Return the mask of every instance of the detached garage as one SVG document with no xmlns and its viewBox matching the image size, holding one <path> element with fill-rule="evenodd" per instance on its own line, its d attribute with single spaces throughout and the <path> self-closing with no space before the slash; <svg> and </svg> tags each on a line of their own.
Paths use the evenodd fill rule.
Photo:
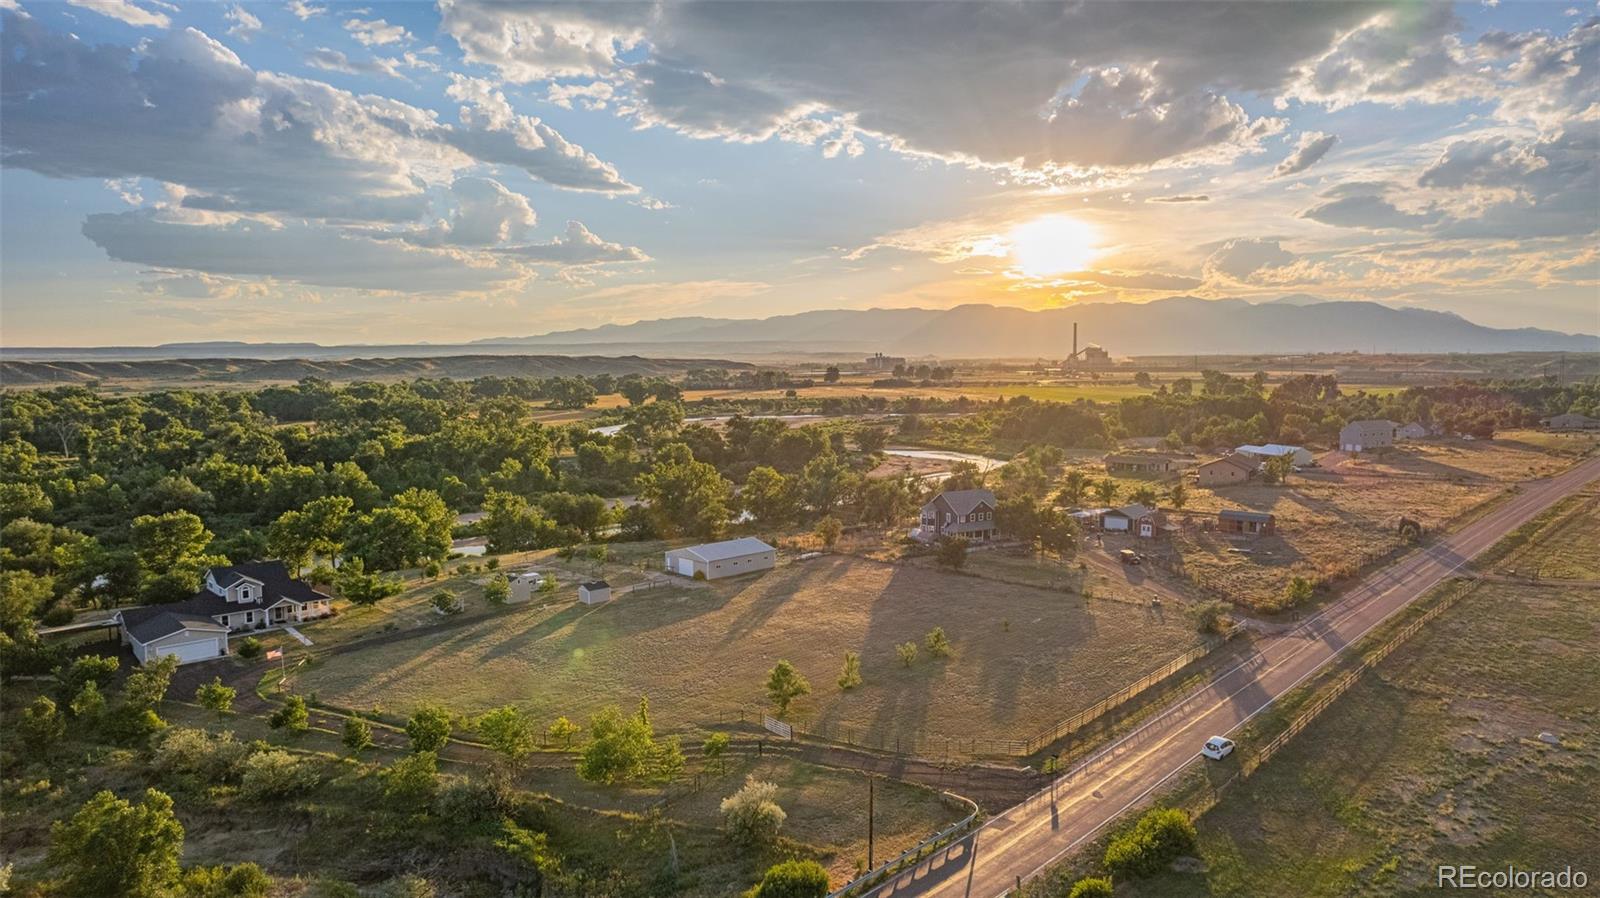
<svg viewBox="0 0 1600 898">
<path fill-rule="evenodd" d="M 776 550 L 758 538 L 746 537 L 738 539 L 699 545 L 667 551 L 664 556 L 665 568 L 668 572 L 692 578 L 698 576 L 708 580 L 775 568 Z"/>
<path fill-rule="evenodd" d="M 179 664 L 211 660 L 228 655 L 228 629 L 209 618 L 168 612 L 163 612 L 132 623 L 122 620 L 122 630 L 124 639 L 141 665 L 155 662 L 168 655 L 177 657 Z"/>
</svg>

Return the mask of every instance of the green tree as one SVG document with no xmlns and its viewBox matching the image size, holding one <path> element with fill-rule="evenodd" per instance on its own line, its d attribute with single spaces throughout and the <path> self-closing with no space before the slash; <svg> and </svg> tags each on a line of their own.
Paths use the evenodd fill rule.
<svg viewBox="0 0 1600 898">
<path fill-rule="evenodd" d="M 825 368 L 824 377 L 825 382 L 830 384 L 837 383 L 842 375 L 837 365 L 830 365 Z"/>
<path fill-rule="evenodd" d="M 837 542 L 843 531 L 843 526 L 839 519 L 830 514 L 818 521 L 814 533 L 827 549 L 831 549 Z"/>
<path fill-rule="evenodd" d="M 779 863 L 769 868 L 758 885 L 747 894 L 745 898 L 825 898 L 829 891 L 830 881 L 827 870 L 814 860 L 796 860 L 790 859 Z"/>
<path fill-rule="evenodd" d="M 1158 501 L 1158 497 L 1155 489 L 1148 485 L 1141 485 L 1130 496 L 1131 500 L 1135 503 L 1149 507 L 1154 507 Z"/>
<path fill-rule="evenodd" d="M 305 732 L 309 727 L 309 711 L 306 701 L 302 696 L 292 694 L 287 696 L 284 702 L 269 718 L 269 726 L 274 729 L 282 729 L 293 735 Z"/>
<path fill-rule="evenodd" d="M 1195 829 L 1187 814 L 1176 808 L 1157 809 L 1146 811 L 1130 830 L 1112 838 L 1107 847 L 1104 858 L 1105 867 L 1119 880 L 1143 878 L 1161 873 L 1177 858 L 1197 852 L 1197 837 Z"/>
<path fill-rule="evenodd" d="M 556 524 L 539 509 L 535 508 L 522 496 L 497 489 L 488 489 L 483 505 L 484 518 L 480 525 L 482 533 L 489 540 L 489 551 L 497 553 L 523 551 L 552 544 L 556 533 Z"/>
<path fill-rule="evenodd" d="M 1069 507 L 1079 507 L 1089 488 L 1089 477 L 1082 471 L 1074 469 L 1067 472 L 1063 481 L 1063 485 L 1057 496 L 1058 502 Z"/>
<path fill-rule="evenodd" d="M 398 595 L 403 589 L 403 583 L 397 577 L 368 573 L 363 559 L 356 557 L 346 561 L 337 573 L 336 582 L 339 593 L 354 604 L 366 606 L 375 604 L 383 599 Z"/>
<path fill-rule="evenodd" d="M 1181 511 L 1187 503 L 1189 496 L 1186 486 L 1181 479 L 1172 485 L 1169 492 L 1169 501 L 1173 508 Z"/>
<path fill-rule="evenodd" d="M 218 677 L 214 677 L 210 683 L 202 684 L 196 691 L 196 701 L 203 707 L 221 714 L 231 711 L 237 693 L 235 688 L 224 685 Z"/>
<path fill-rule="evenodd" d="M 417 709 L 406 722 L 405 731 L 410 740 L 412 752 L 437 752 L 442 749 L 448 741 L 452 730 L 451 718 L 447 710 L 437 705 L 425 704 Z"/>
<path fill-rule="evenodd" d="M 731 484 L 719 474 L 713 465 L 695 460 L 689 447 L 682 443 L 672 443 L 657 452 L 651 469 L 638 477 L 639 496 L 647 502 L 657 530 L 666 536 L 687 535 L 708 538 L 719 536 L 725 529 L 728 516 L 728 501 L 732 492 Z"/>
<path fill-rule="evenodd" d="M 942 627 L 936 627 L 925 636 L 925 643 L 929 656 L 939 658 L 948 657 L 952 651 L 952 647 Z"/>
<path fill-rule="evenodd" d="M 484 585 L 484 597 L 491 605 L 502 605 L 506 603 L 510 594 L 510 586 L 508 577 L 502 573 L 497 573 L 488 579 Z"/>
<path fill-rule="evenodd" d="M 487 712 L 478 718 L 475 728 L 490 748 L 510 762 L 518 764 L 537 749 L 537 738 L 533 724 L 526 714 L 516 707 L 508 705 Z"/>
<path fill-rule="evenodd" d="M 635 716 L 625 717 L 616 706 L 606 706 L 590 717 L 588 728 L 590 739 L 582 751 L 577 768 L 578 776 L 586 781 L 607 785 L 639 779 L 648 775 L 655 747 L 649 723 Z"/>
<path fill-rule="evenodd" d="M 38 696 L 24 711 L 18 723 L 21 747 L 36 754 L 43 754 L 65 735 L 66 723 L 55 702 L 46 696 Z"/>
<path fill-rule="evenodd" d="M 92 725 L 100 720 L 105 711 L 106 701 L 97 684 L 91 681 L 84 684 L 70 702 L 69 708 L 74 718 L 88 725 Z"/>
<path fill-rule="evenodd" d="M 97 793 L 68 820 L 53 824 L 47 862 L 63 873 L 63 894 L 78 896 L 103 896 L 119 898 L 167 898 L 178 876 L 185 831 L 174 814 L 171 797 L 154 789 L 147 789 L 138 805 L 118 798 L 110 790 Z"/>
<path fill-rule="evenodd" d="M 408 508 L 392 506 L 377 509 L 356 519 L 350 526 L 346 539 L 346 552 L 365 563 L 368 568 L 379 571 L 390 571 L 421 564 L 424 560 L 434 557 L 435 549 L 426 524 L 416 512 Z"/>
<path fill-rule="evenodd" d="M 165 697 L 172 677 L 178 666 L 178 659 L 172 655 L 166 655 L 152 663 L 147 663 L 128 677 L 123 686 L 123 705 L 136 711 L 154 710 Z"/>
<path fill-rule="evenodd" d="M 373 745 L 373 740 L 371 726 L 363 719 L 353 716 L 345 718 L 342 735 L 342 744 L 353 754 L 357 754 Z"/>
<path fill-rule="evenodd" d="M 754 468 L 748 474 L 738 497 L 741 504 L 762 526 L 777 526 L 792 520 L 797 510 L 798 499 L 792 480 L 770 466 L 762 465 Z"/>
<path fill-rule="evenodd" d="M 1285 588 L 1284 595 L 1284 602 L 1286 607 L 1292 607 L 1307 602 L 1313 597 L 1315 589 L 1314 582 L 1305 577 L 1297 576 L 1292 578 Z"/>
<path fill-rule="evenodd" d="M 12 633 L 24 623 L 31 620 L 54 600 L 55 588 L 54 577 L 41 576 L 27 570 L 6 570 L 0 573 L 0 628 Z"/>
<path fill-rule="evenodd" d="M 1092 490 L 1102 506 L 1109 506 L 1115 499 L 1119 490 L 1119 486 L 1117 482 L 1109 477 L 1094 483 Z"/>
<path fill-rule="evenodd" d="M 848 690 L 861 685 L 862 681 L 859 653 L 847 651 L 844 656 L 843 666 L 837 682 L 840 690 Z"/>
<path fill-rule="evenodd" d="M 938 543 L 936 549 L 936 560 L 939 565 L 954 570 L 960 570 L 966 563 L 969 543 L 967 539 L 959 537 L 943 537 Z"/>
<path fill-rule="evenodd" d="M 563 715 L 551 722 L 547 730 L 547 737 L 553 742 L 559 741 L 566 747 L 570 747 L 573 737 L 582 729 Z"/>
<path fill-rule="evenodd" d="M 736 793 L 723 799 L 720 804 L 724 827 L 730 839 L 742 848 L 751 849 L 770 845 L 775 842 L 787 815 L 776 801 L 778 786 L 774 783 L 758 780 L 752 774 Z"/>
<path fill-rule="evenodd" d="M 199 589 L 203 572 L 208 567 L 228 563 L 225 556 L 205 554 L 214 536 L 199 517 L 189 511 L 172 511 L 158 516 L 145 515 L 135 518 L 131 526 L 130 541 L 137 563 L 140 598 L 147 602 L 169 602 L 189 597 Z"/>
<path fill-rule="evenodd" d="M 708 763 L 715 763 L 719 772 L 724 771 L 724 763 L 723 759 L 730 745 L 730 736 L 725 732 L 715 732 L 707 736 L 702 743 L 702 754 Z"/>
<path fill-rule="evenodd" d="M 795 699 L 810 693 L 811 688 L 805 677 L 787 660 L 780 660 L 769 673 L 766 684 L 767 695 L 777 712 L 778 717 L 783 717 Z"/>
</svg>

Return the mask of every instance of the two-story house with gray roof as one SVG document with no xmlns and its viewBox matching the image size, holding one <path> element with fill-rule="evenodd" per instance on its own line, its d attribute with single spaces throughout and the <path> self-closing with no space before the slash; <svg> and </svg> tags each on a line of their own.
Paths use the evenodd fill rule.
<svg viewBox="0 0 1600 898">
<path fill-rule="evenodd" d="M 177 602 L 124 609 L 116 613 L 124 640 L 142 665 L 173 654 L 183 663 L 215 658 L 228 653 L 228 637 L 231 632 L 289 625 L 330 615 L 331 597 L 292 577 L 281 560 L 212 567 L 206 572 L 202 590 L 190 598 Z"/>
<path fill-rule="evenodd" d="M 985 489 L 947 490 L 922 507 L 920 525 L 912 531 L 912 536 L 920 541 L 933 542 L 946 537 L 959 537 L 979 541 L 994 539 L 999 535 L 995 524 L 996 498 L 992 491 Z"/>
</svg>

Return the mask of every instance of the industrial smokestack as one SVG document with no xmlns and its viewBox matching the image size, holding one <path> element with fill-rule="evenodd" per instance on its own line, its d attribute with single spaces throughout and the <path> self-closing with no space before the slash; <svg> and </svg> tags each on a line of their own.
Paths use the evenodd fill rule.
<svg viewBox="0 0 1600 898">
<path fill-rule="evenodd" d="M 1070 358 L 1075 359 L 1078 352 L 1078 325 L 1075 321 L 1073 324 L 1073 334 L 1072 355 Z"/>
</svg>

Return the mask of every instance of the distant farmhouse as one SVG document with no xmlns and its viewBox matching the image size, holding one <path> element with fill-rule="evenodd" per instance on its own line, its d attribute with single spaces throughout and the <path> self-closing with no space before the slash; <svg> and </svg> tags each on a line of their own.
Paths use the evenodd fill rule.
<svg viewBox="0 0 1600 898">
<path fill-rule="evenodd" d="M 1348 422 L 1340 431 L 1339 442 L 1340 449 L 1345 452 L 1357 453 L 1392 446 L 1395 440 L 1398 427 L 1394 422 L 1383 419 L 1373 419 Z"/>
<path fill-rule="evenodd" d="M 668 572 L 710 580 L 774 568 L 776 560 L 776 549 L 753 536 L 687 547 L 667 551 L 664 556 L 665 568 Z"/>
<path fill-rule="evenodd" d="M 1396 434 L 1397 439 L 1402 440 L 1418 440 L 1427 438 L 1431 435 L 1431 431 L 1424 425 L 1418 422 L 1411 422 L 1397 429 Z"/>
<path fill-rule="evenodd" d="M 1600 429 L 1600 419 L 1593 418 L 1579 413 L 1565 413 L 1544 419 L 1543 424 L 1548 428 L 1554 430 L 1579 430 Z"/>
<path fill-rule="evenodd" d="M 1115 453 L 1106 455 L 1103 460 L 1107 472 L 1115 474 L 1163 474 L 1179 470 L 1184 464 L 1182 459 L 1175 456 L 1159 453 L 1136 452 L 1138 453 Z"/>
<path fill-rule="evenodd" d="M 1291 464 L 1298 466 L 1311 466 L 1314 462 L 1314 458 L 1311 452 L 1304 447 L 1272 443 L 1262 445 L 1247 444 L 1237 447 L 1234 453 L 1243 453 L 1251 455 L 1263 460 L 1279 457 L 1287 456 L 1291 458 Z"/>
<path fill-rule="evenodd" d="M 190 598 L 178 602 L 120 610 L 116 615 L 122 638 L 142 665 L 170 655 L 178 658 L 180 664 L 213 659 L 227 654 L 229 633 L 241 630 L 258 630 L 316 619 L 331 614 L 331 597 L 292 577 L 281 560 L 212 567 L 206 573 L 202 590 Z"/>
<path fill-rule="evenodd" d="M 1246 453 L 1233 453 L 1202 464 L 1196 468 L 1199 486 L 1210 488 L 1223 487 L 1247 483 L 1251 477 L 1255 475 L 1261 466 L 1260 460 Z"/>
<path fill-rule="evenodd" d="M 1252 535 L 1262 535 L 1271 534 L 1275 528 L 1275 517 L 1270 513 L 1233 510 L 1223 510 L 1218 512 L 1217 520 L 1218 530 L 1222 532 Z"/>
<path fill-rule="evenodd" d="M 863 363 L 867 371 L 880 372 L 892 371 L 897 367 L 904 367 L 908 360 L 904 357 L 887 356 L 881 353 L 874 353 L 874 355 L 866 358 Z"/>
<path fill-rule="evenodd" d="M 912 532 L 913 537 L 924 542 L 932 542 L 947 537 L 962 537 L 973 540 L 990 540 L 998 535 L 994 521 L 997 502 L 993 492 L 986 489 L 969 489 L 942 492 L 921 509 L 921 525 Z"/>
<path fill-rule="evenodd" d="M 1138 504 L 1133 504 L 1106 511 L 1101 517 L 1101 527 L 1108 532 L 1128 532 L 1142 538 L 1154 538 L 1165 526 L 1165 516 L 1157 509 Z"/>
</svg>

